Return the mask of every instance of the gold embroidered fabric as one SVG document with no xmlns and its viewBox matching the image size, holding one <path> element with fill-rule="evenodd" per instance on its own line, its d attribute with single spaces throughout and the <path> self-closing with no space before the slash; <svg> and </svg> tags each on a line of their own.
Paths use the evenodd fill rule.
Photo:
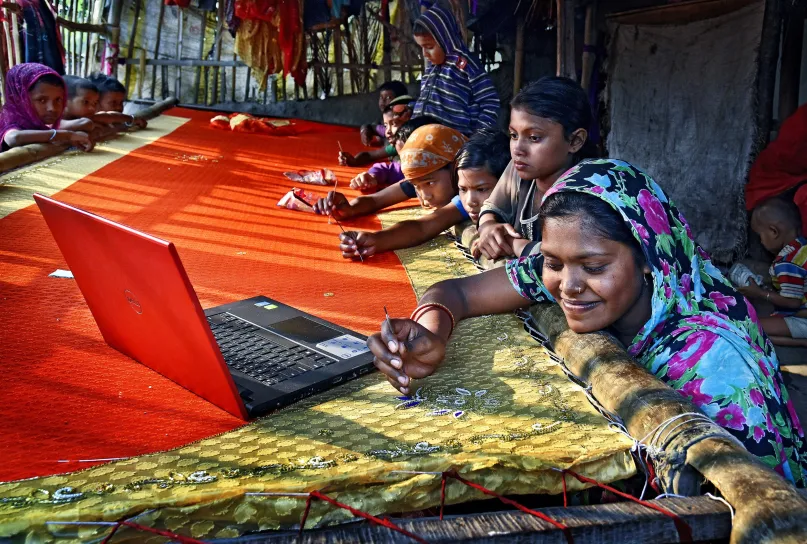
<svg viewBox="0 0 807 544">
<path fill-rule="evenodd" d="M 45 523 L 56 521 L 111 521 L 138 516 L 132 521 L 200 539 L 234 537 L 246 532 L 298 525 L 306 498 L 251 495 L 245 493 L 302 493 L 317 489 L 342 502 L 376 515 L 436 507 L 440 500 L 440 475 L 414 474 L 399 471 L 445 471 L 453 468 L 470 480 L 502 494 L 561 493 L 561 476 L 552 467 L 567 468 L 606 483 L 635 474 L 630 440 L 609 428 L 605 419 L 590 406 L 582 389 L 569 381 L 540 345 L 527 335 L 514 315 L 501 315 L 468 320 L 459 325 L 451 341 L 446 362 L 437 374 L 416 384 L 410 397 L 401 397 L 377 374 L 372 374 L 296 404 L 239 429 L 170 451 L 119 461 L 78 472 L 0 485 L 0 537 L 11 537 L 16 541 L 77 541 L 103 537 L 110 527 L 81 527 Z M 445 236 L 424 245 L 398 253 L 419 296 L 434 282 L 477 272 Z M 315 500 L 307 527 L 345 521 L 351 514 Z M 483 498 L 481 494 L 456 482 L 447 485 L 448 504 Z M 159 542 L 165 539 L 122 527 L 112 542 Z M 383 216 L 385 226 L 415 215 L 413 210 L 398 210 Z M 570 490 L 583 487 L 577 480 L 567 479 Z"/>
</svg>

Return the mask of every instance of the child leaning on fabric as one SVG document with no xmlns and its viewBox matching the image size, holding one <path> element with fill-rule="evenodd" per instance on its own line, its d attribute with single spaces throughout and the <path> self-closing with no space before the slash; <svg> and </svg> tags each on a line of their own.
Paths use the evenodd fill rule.
<svg viewBox="0 0 807 544">
<path fill-rule="evenodd" d="M 400 162 L 397 158 L 392 160 L 383 162 L 375 163 L 369 170 L 358 175 L 351 180 L 350 188 L 370 192 L 388 187 L 404 179 L 400 166 Z M 418 128 L 430 124 L 439 124 L 436 119 L 428 115 L 408 120 L 397 129 L 392 137 L 396 151 L 396 155 L 399 154 L 411 133 Z"/>
<path fill-rule="evenodd" d="M 436 3 L 415 22 L 413 31 L 415 40 L 422 49 L 424 57 L 429 63 L 422 77 L 420 95 L 414 106 L 413 116 L 430 115 L 438 119 L 441 124 L 456 129 L 467 136 L 484 127 L 496 127 L 498 119 L 500 102 L 497 92 L 479 60 L 466 46 L 456 20 L 450 11 Z"/>
<path fill-rule="evenodd" d="M 6 76 L 5 87 L 5 104 L 0 115 L 0 138 L 3 150 L 19 146 L 36 143 L 66 143 L 90 151 L 93 146 L 87 132 L 93 129 L 93 123 L 88 119 L 79 119 L 71 121 L 62 121 L 66 98 L 66 89 L 62 77 L 49 67 L 35 63 L 23 63 L 11 68 Z"/>
<path fill-rule="evenodd" d="M 379 110 L 383 114 L 390 102 L 395 99 L 408 93 L 406 86 L 401 81 L 388 81 L 378 87 L 379 96 L 378 101 Z M 360 131 L 361 138 L 363 145 L 370 147 L 379 147 L 383 145 L 386 129 L 384 124 L 375 125 L 373 124 L 366 124 L 361 126 Z"/>
<path fill-rule="evenodd" d="M 121 82 L 114 77 L 99 73 L 95 73 L 90 76 L 90 80 L 97 88 L 99 92 L 99 99 L 96 114 L 92 117 L 95 122 L 112 126 L 119 130 L 124 130 L 136 126 L 141 129 L 146 128 L 148 122 L 129 114 L 124 114 L 124 104 L 127 98 L 126 89 Z"/>
<path fill-rule="evenodd" d="M 400 162 L 376 163 L 368 172 L 360 175 L 371 173 L 375 177 L 378 183 L 386 183 L 390 185 L 373 194 L 363 195 L 349 201 L 341 192 L 331 191 L 323 198 L 319 199 L 315 206 L 315 212 L 324 215 L 331 215 L 337 219 L 347 219 L 367 215 L 417 196 L 413 186 L 404 180 Z M 400 151 L 414 131 L 423 126 L 437 124 L 434 119 L 427 116 L 412 119 L 403 125 L 396 134 L 396 148 Z"/>
<path fill-rule="evenodd" d="M 412 114 L 412 110 L 409 104 L 412 99 L 409 95 L 405 95 L 395 99 L 388 104 L 384 110 L 383 117 L 386 138 L 389 143 L 382 149 L 361 152 L 354 156 L 349 153 L 340 150 L 338 157 L 339 164 L 345 166 L 362 166 L 371 163 L 376 160 L 389 158 L 393 159 L 397 157 L 397 152 L 394 143 L 394 137 L 398 130 L 403 124 L 411 119 Z"/>
<path fill-rule="evenodd" d="M 574 80 L 558 77 L 546 77 L 526 85 L 512 100 L 509 126 L 511 161 L 491 195 L 483 206 L 479 221 L 479 238 L 471 249 L 475 257 L 483 256 L 489 259 L 525 256 L 536 250 L 542 233 L 535 223 L 543 196 L 561 175 L 583 159 L 597 157 L 597 150 L 587 136 L 592 120 L 591 109 L 585 91 Z"/>
<path fill-rule="evenodd" d="M 507 134 L 489 129 L 481 129 L 462 147 L 456 157 L 453 167 L 454 182 L 457 186 L 459 194 L 452 199 L 450 203 L 421 218 L 401 222 L 388 229 L 377 232 L 347 232 L 340 235 L 340 248 L 344 258 L 368 257 L 378 253 L 415 246 L 430 240 L 449 228 L 468 220 L 476 222 L 482 205 L 496 184 L 510 159 Z M 428 183 L 428 175 L 420 178 L 413 178 L 410 182 L 416 187 L 423 183 Z M 402 162 L 406 160 L 406 149 L 402 153 Z"/>
<path fill-rule="evenodd" d="M 793 203 L 780 198 L 772 198 L 762 203 L 753 210 L 750 227 L 760 236 L 763 246 L 776 256 L 770 268 L 770 273 L 774 291 L 767 290 L 752 281 L 750 285 L 739 289 L 745 296 L 756 301 L 755 306 L 761 306 L 761 300 L 773 304 L 775 311 L 769 315 L 760 319 L 763 330 L 774 344 L 786 346 L 807 346 L 807 281 L 807 238 L 801 235 L 802 224 L 798 208 Z"/>
</svg>

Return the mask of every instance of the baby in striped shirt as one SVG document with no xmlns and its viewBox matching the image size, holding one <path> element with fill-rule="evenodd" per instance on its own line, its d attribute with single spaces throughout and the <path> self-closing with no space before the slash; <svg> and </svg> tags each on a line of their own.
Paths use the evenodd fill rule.
<svg viewBox="0 0 807 544">
<path fill-rule="evenodd" d="M 799 211 L 793 203 L 781 198 L 772 198 L 757 206 L 752 213 L 751 228 L 760 236 L 762 244 L 767 250 L 776 255 L 770 269 L 773 290 L 766 290 L 752 282 L 750 286 L 739 289 L 743 294 L 758 301 L 765 300 L 773 305 L 774 311 L 768 316 L 760 319 L 763 329 L 774 344 L 786 346 L 807 346 L 807 265 L 807 239 L 802 234 L 802 226 Z"/>
</svg>

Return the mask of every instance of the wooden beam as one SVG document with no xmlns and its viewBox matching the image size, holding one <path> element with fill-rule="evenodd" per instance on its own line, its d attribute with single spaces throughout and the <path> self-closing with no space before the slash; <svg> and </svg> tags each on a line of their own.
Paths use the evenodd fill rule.
<svg viewBox="0 0 807 544">
<path fill-rule="evenodd" d="M 685 2 L 680 2 L 614 13 L 607 15 L 609 22 L 632 25 L 640 24 L 655 25 L 670 25 L 685 24 L 700 20 L 721 16 L 756 2 L 760 0 L 696 0 Z"/>
<path fill-rule="evenodd" d="M 597 33 L 596 8 L 598 7 L 595 0 L 586 7 L 586 12 L 581 71 L 581 85 L 584 90 L 588 91 L 590 88 L 593 71 L 596 60 L 596 54 L 592 49 L 596 48 L 597 44 Z"/>
<path fill-rule="evenodd" d="M 557 16 L 557 28 L 556 38 L 557 42 L 556 63 L 556 75 L 573 79 L 576 79 L 576 71 L 574 51 L 574 26 L 575 0 L 556 0 Z"/>
<path fill-rule="evenodd" d="M 524 49 L 525 19 L 521 18 L 518 18 L 516 25 L 515 47 L 514 62 L 514 70 L 513 97 L 521 90 L 523 77 Z"/>
<path fill-rule="evenodd" d="M 88 23 L 69 20 L 58 16 L 57 21 L 60 26 L 71 31 L 95 33 L 102 35 L 106 35 L 110 30 L 109 25 L 92 23 Z"/>
<path fill-rule="evenodd" d="M 392 48 L 390 26 L 392 26 L 390 18 L 389 2 L 382 1 L 381 6 L 381 14 L 382 21 L 387 23 L 386 25 L 382 25 L 383 30 L 382 31 L 383 42 L 382 47 L 383 55 L 382 59 L 385 81 L 389 81 L 392 79 L 391 74 L 391 52 Z"/>
<path fill-rule="evenodd" d="M 199 42 L 199 53 L 200 59 L 205 59 L 204 45 L 208 15 L 207 11 L 201 10 L 201 28 Z M 194 99 L 193 103 L 199 103 L 199 95 L 201 86 L 202 74 L 203 69 L 201 65 L 197 65 L 197 69 L 195 70 L 194 81 Z M 207 104 L 207 92 L 201 102 Z"/>
<path fill-rule="evenodd" d="M 109 12 L 109 29 L 106 49 L 102 66 L 107 73 L 116 77 L 117 71 L 119 53 L 120 27 L 120 21 L 123 5 L 123 0 L 111 0 Z"/>
<path fill-rule="evenodd" d="M 805 22 L 803 15 L 792 13 L 784 20 L 784 30 L 782 40 L 781 63 L 780 71 L 778 120 L 782 122 L 796 111 L 799 105 L 799 96 L 801 77 L 802 54 Z"/>
<path fill-rule="evenodd" d="M 631 502 L 587 506 L 540 508 L 537 511 L 568 526 L 575 542 L 606 544 L 653 544 L 678 542 L 678 535 L 670 518 L 659 512 Z M 567 542 L 562 532 L 545 521 L 525 513 L 514 511 L 495 512 L 445 516 L 442 521 L 438 517 L 391 519 L 395 524 L 429 542 L 462 542 L 556 544 Z M 694 540 L 700 542 L 728 541 L 731 529 L 731 512 L 725 504 L 706 497 L 672 498 L 651 502 L 676 514 L 692 528 Z M 407 544 L 413 541 L 407 537 L 385 528 L 367 523 L 354 523 L 340 526 L 304 531 L 300 540 L 305 544 L 330 544 L 336 542 L 360 542 L 370 544 Z M 250 535 L 250 544 L 281 544 L 297 539 L 297 532 L 278 531 Z M 455 482 L 446 485 L 462 485 Z"/>
<path fill-rule="evenodd" d="M 340 96 L 344 94 L 344 69 L 342 45 L 342 35 L 341 24 L 333 31 L 333 39 L 335 59 L 337 90 L 337 95 Z"/>
</svg>

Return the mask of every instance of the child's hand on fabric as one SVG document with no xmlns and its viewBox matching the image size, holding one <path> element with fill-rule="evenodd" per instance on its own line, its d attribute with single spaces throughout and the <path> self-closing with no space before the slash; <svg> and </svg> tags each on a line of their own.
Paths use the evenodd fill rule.
<svg viewBox="0 0 807 544">
<path fill-rule="evenodd" d="M 420 379 L 433 374 L 445 357 L 446 342 L 440 337 L 414 321 L 407 319 L 393 319 L 382 322 L 381 331 L 370 336 L 367 342 L 368 347 L 374 355 L 374 364 L 386 377 L 392 386 L 404 394 L 408 394 L 412 379 Z"/>
<path fill-rule="evenodd" d="M 348 231 L 340 234 L 340 249 L 344 258 L 353 259 L 359 259 L 360 257 L 368 257 L 376 254 L 376 238 L 373 233 L 365 232 Z"/>
<path fill-rule="evenodd" d="M 356 166 L 355 161 L 355 157 L 351 154 L 340 150 L 338 158 L 339 165 L 344 166 Z"/>
<path fill-rule="evenodd" d="M 69 142 L 71 146 L 81 147 L 85 151 L 89 152 L 94 148 L 94 144 L 86 132 L 75 131 L 77 132 L 71 132 Z"/>
<path fill-rule="evenodd" d="M 314 206 L 315 213 L 322 215 L 330 215 L 336 219 L 346 218 L 350 216 L 350 203 L 342 193 L 331 191 L 325 197 L 318 200 Z"/>
<path fill-rule="evenodd" d="M 524 238 L 508 223 L 486 223 L 479 226 L 479 239 L 476 247 L 479 253 L 490 259 L 498 259 L 503 257 L 516 256 L 513 246 L 514 239 L 519 239 Z"/>
<path fill-rule="evenodd" d="M 367 172 L 363 172 L 352 179 L 349 186 L 353 189 L 363 190 L 364 191 L 376 188 L 378 186 L 378 182 L 376 178 Z"/>
<path fill-rule="evenodd" d="M 145 129 L 147 126 L 147 121 L 144 119 L 136 117 L 135 116 L 133 121 L 134 125 L 140 129 Z"/>
</svg>

